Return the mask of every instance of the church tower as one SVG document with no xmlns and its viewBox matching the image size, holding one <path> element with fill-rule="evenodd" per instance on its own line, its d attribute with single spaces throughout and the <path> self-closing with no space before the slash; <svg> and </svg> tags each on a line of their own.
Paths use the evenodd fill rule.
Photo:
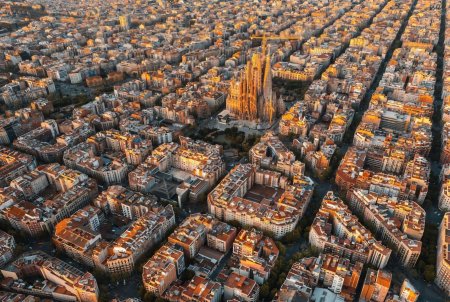
<svg viewBox="0 0 450 302">
<path fill-rule="evenodd" d="M 226 103 L 226 107 L 229 111 L 240 119 L 255 121 L 272 123 L 276 116 L 279 108 L 277 99 L 272 86 L 272 75 L 270 55 L 257 54 L 253 54 L 252 58 L 248 61 L 244 70 L 240 72 L 238 80 L 233 79 L 230 84 L 229 94 Z"/>
</svg>

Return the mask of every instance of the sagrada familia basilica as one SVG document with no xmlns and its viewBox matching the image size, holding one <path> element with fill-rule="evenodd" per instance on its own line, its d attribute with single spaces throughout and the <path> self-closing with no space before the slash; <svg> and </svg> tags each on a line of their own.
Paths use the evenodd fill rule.
<svg viewBox="0 0 450 302">
<path fill-rule="evenodd" d="M 270 55 L 265 56 L 264 52 L 253 54 L 252 59 L 247 62 L 245 69 L 241 71 L 237 79 L 233 79 L 230 84 L 229 94 L 226 103 L 226 109 L 237 118 L 243 120 L 256 121 L 262 123 L 267 123 L 272 124 L 275 120 L 275 118 L 284 112 L 284 104 L 282 98 L 277 98 L 276 94 L 273 90 L 272 83 L 272 73 L 271 68 Z"/>
</svg>

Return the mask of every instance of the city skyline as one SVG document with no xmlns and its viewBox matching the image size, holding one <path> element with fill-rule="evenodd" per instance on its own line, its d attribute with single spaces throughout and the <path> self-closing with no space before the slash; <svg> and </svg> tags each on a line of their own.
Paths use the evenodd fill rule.
<svg viewBox="0 0 450 302">
<path fill-rule="evenodd" d="M 4 0 L 0 6 L 0 283 L 0 301 L 146 302 L 151 301 L 246 302 L 343 301 L 376 302 L 437 302 L 450 300 L 450 80 L 450 4 L 445 0 L 193 0 Z"/>
</svg>

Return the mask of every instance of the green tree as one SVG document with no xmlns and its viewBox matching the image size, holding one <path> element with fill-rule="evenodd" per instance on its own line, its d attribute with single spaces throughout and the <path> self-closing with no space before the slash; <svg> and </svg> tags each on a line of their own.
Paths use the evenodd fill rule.
<svg viewBox="0 0 450 302">
<path fill-rule="evenodd" d="M 260 289 L 260 298 L 264 298 L 263 299 L 268 297 L 270 293 L 270 289 L 268 284 L 267 283 L 267 282 L 263 284 Z"/>
<path fill-rule="evenodd" d="M 435 266 L 433 265 L 426 265 L 424 271 L 423 275 L 425 280 L 430 283 L 434 281 L 435 277 Z"/>
<path fill-rule="evenodd" d="M 286 278 L 286 273 L 282 272 L 284 273 L 281 273 L 278 277 L 277 286 L 279 289 L 284 282 Z"/>
<path fill-rule="evenodd" d="M 297 252 L 292 256 L 292 260 L 294 261 L 298 261 L 303 258 L 303 254 L 301 252 Z"/>
<path fill-rule="evenodd" d="M 286 234 L 282 239 L 282 243 L 286 244 L 290 244 L 298 242 L 301 238 L 302 234 L 302 231 L 300 226 L 297 226 L 297 228 L 293 230 L 293 231 Z"/>
<path fill-rule="evenodd" d="M 271 290 L 270 297 L 273 297 L 277 294 L 278 290 L 277 288 L 274 288 Z"/>
<path fill-rule="evenodd" d="M 106 284 L 99 284 L 99 290 L 100 294 L 99 299 L 100 302 L 107 302 L 111 300 L 111 298 L 108 287 Z"/>
<path fill-rule="evenodd" d="M 276 244 L 279 250 L 280 255 L 285 255 L 286 251 L 286 247 L 279 241 L 277 241 Z"/>
</svg>

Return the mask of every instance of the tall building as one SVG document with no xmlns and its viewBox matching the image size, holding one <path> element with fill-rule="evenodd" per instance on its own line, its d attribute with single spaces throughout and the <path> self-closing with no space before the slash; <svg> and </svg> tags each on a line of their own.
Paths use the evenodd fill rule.
<svg viewBox="0 0 450 302">
<path fill-rule="evenodd" d="M 179 246 L 168 243 L 162 246 L 148 261 L 143 268 L 142 278 L 144 286 L 146 290 L 160 296 L 166 291 L 182 272 L 185 268 L 184 254 L 182 248 Z"/>
<path fill-rule="evenodd" d="M 41 251 L 29 251 L 21 255 L 14 261 L 3 267 L 1 273 L 3 277 L 11 280 L 10 284 L 11 288 L 15 288 L 14 291 L 51 298 L 52 300 L 69 301 L 90 302 L 98 302 L 99 291 L 95 277 L 89 272 L 80 270 L 57 258 L 51 256 Z M 22 281 L 31 278 L 37 279 L 36 283 L 29 283 Z"/>
<path fill-rule="evenodd" d="M 4 147 L 0 147 L 0 185 L 5 186 L 12 180 L 17 177 L 35 169 L 36 165 L 36 161 L 34 157 L 30 155 L 26 154 Z"/>
<path fill-rule="evenodd" d="M 249 156 L 251 163 L 261 168 L 273 170 L 281 173 L 289 177 L 296 175 L 304 175 L 305 164 L 296 160 L 294 153 L 287 148 L 281 141 L 275 133 L 271 131 L 267 131 L 261 138 L 259 143 L 258 143 L 251 148 L 249 152 Z"/>
<path fill-rule="evenodd" d="M 243 276 L 249 277 L 251 278 L 261 285 L 268 279 L 271 271 L 279 255 L 279 251 L 275 243 L 271 238 L 264 236 L 262 232 L 255 229 L 247 230 L 242 229 L 237 236 L 233 244 L 233 252 L 232 259 L 236 259 L 239 263 L 234 271 Z"/>
<path fill-rule="evenodd" d="M 380 194 L 372 193 L 363 190 L 351 189 L 347 194 L 350 207 L 355 214 L 360 216 L 367 225 L 370 225 L 385 245 L 394 251 L 403 266 L 409 267 L 413 267 L 417 261 L 420 255 L 422 246 L 421 240 L 425 226 L 425 212 L 417 203 L 410 200 L 398 200 L 395 198 L 388 198 Z"/>
<path fill-rule="evenodd" d="M 181 285 L 176 284 L 172 286 L 165 292 L 163 297 L 165 301 L 176 302 L 218 302 L 222 301 L 223 289 L 222 285 L 218 282 L 213 281 L 200 276 L 194 276 L 190 281 L 185 283 Z"/>
<path fill-rule="evenodd" d="M 208 247 L 212 248 L 218 251 L 225 253 L 229 251 L 233 247 L 233 242 L 237 234 L 237 228 L 222 222 L 218 222 L 218 223 L 214 225 L 212 229 L 207 235 L 207 243 Z"/>
<path fill-rule="evenodd" d="M 293 264 L 278 292 L 274 301 L 280 302 L 309 301 L 355 301 L 355 294 L 361 275 L 363 268 L 363 263 L 358 261 L 353 263 L 347 258 L 329 254 L 321 254 L 317 257 L 302 258 L 300 261 Z M 319 292 L 329 290 L 323 297 Z M 329 296 L 334 297 L 330 300 L 324 296 Z"/>
<path fill-rule="evenodd" d="M 446 292 L 447 295 L 450 295 L 450 243 L 450 238 L 449 233 L 450 227 L 450 212 L 447 212 L 444 216 L 440 227 L 438 243 L 438 248 L 436 270 L 436 276 L 435 283 Z"/>
<path fill-rule="evenodd" d="M 63 220 L 56 225 L 55 232 L 52 239 L 58 250 L 65 252 L 68 256 L 85 265 L 99 270 L 105 273 L 118 277 L 127 275 L 131 273 L 135 267 L 135 263 L 139 260 L 142 255 L 161 242 L 162 238 L 165 237 L 169 229 L 175 225 L 175 218 L 173 210 L 170 205 L 164 207 L 154 203 L 143 215 L 133 221 L 118 238 L 113 241 L 104 240 L 101 235 L 99 229 L 101 218 L 103 212 L 98 208 L 89 205 L 68 218 Z"/>
<path fill-rule="evenodd" d="M 228 301 L 235 298 L 239 301 L 253 302 L 258 301 L 259 293 L 259 287 L 257 283 L 253 280 L 247 277 L 237 274 L 233 272 L 229 276 L 224 285 L 224 300 Z"/>
<path fill-rule="evenodd" d="M 450 180 L 446 179 L 445 182 L 442 183 L 439 198 L 439 208 L 444 211 L 450 210 Z"/>
<path fill-rule="evenodd" d="M 193 259 L 197 254 L 206 241 L 206 236 L 219 221 L 211 215 L 207 214 L 193 214 L 184 220 L 177 228 L 168 238 L 168 242 L 172 244 L 180 246 L 183 249 L 185 258 L 188 259 Z"/>
<path fill-rule="evenodd" d="M 329 289 L 334 293 L 349 297 L 349 300 L 354 300 L 350 297 L 353 297 L 360 278 L 363 266 L 363 263 L 356 261 L 353 264 L 349 259 L 329 254 L 325 254 L 323 257 L 323 261 L 321 269 L 321 274 L 323 277 L 323 285 Z"/>
<path fill-rule="evenodd" d="M 362 302 L 366 301 L 381 302 L 385 301 L 387 295 L 390 287 L 392 278 L 392 274 L 389 272 L 381 269 L 377 271 L 369 268 L 367 271 L 362 290 L 359 299 Z"/>
<path fill-rule="evenodd" d="M 299 262 L 295 262 L 290 269 L 285 280 L 276 296 L 276 302 L 289 301 L 296 301 L 295 298 L 305 298 L 305 300 L 310 298 L 314 289 L 318 284 L 321 272 L 322 258 L 311 257 L 307 258 L 302 258 Z"/>
<path fill-rule="evenodd" d="M 14 252 L 16 245 L 15 240 L 13 236 L 5 232 L 0 230 L 0 267 L 2 267 L 7 263 L 13 258 Z"/>
<path fill-rule="evenodd" d="M 130 29 L 131 23 L 131 19 L 129 15 L 123 15 L 119 16 L 119 22 L 120 26 L 123 30 L 127 30 Z"/>
<path fill-rule="evenodd" d="M 300 175 L 291 181 L 280 173 L 271 170 L 259 169 L 251 164 L 240 164 L 232 169 L 228 175 L 208 194 L 208 211 L 221 220 L 228 221 L 236 221 L 245 226 L 254 227 L 260 230 L 272 233 L 275 239 L 283 237 L 287 233 L 294 230 L 299 220 L 303 215 L 311 199 L 314 186 L 313 181 L 308 177 Z"/>
<path fill-rule="evenodd" d="M 404 301 L 409 302 L 416 302 L 418 299 L 420 294 L 418 290 L 412 285 L 408 279 L 404 279 L 400 291 L 400 296 Z"/>
<path fill-rule="evenodd" d="M 245 69 L 241 71 L 238 78 L 231 81 L 229 93 L 226 103 L 226 108 L 234 115 L 240 119 L 245 120 L 265 122 L 272 123 L 277 115 L 283 113 L 282 104 L 282 100 L 278 100 L 272 88 L 272 73 L 271 69 L 270 56 L 265 56 L 259 53 L 253 55 L 250 61 L 248 61 Z"/>
<path fill-rule="evenodd" d="M 391 249 L 381 244 L 381 242 L 376 240 L 372 233 L 361 224 L 358 219 L 348 208 L 346 204 L 331 191 L 325 195 L 320 208 L 311 226 L 309 236 L 309 240 L 312 246 L 323 252 L 345 257 L 354 262 L 357 261 L 371 264 L 378 268 L 385 268 L 391 254 Z"/>
</svg>

